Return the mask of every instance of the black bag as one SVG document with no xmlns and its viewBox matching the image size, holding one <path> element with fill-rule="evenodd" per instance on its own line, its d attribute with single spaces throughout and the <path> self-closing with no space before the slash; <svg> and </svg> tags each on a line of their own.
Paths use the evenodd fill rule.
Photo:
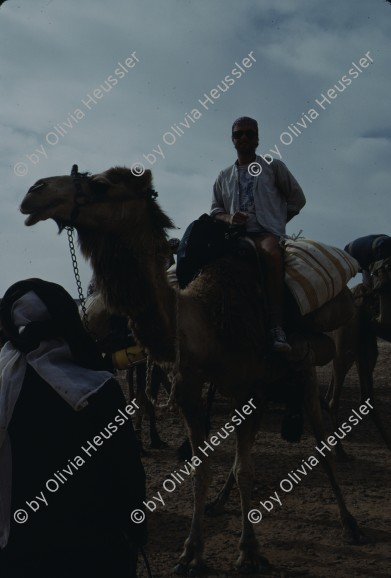
<svg viewBox="0 0 391 578">
<path fill-rule="evenodd" d="M 183 290 L 198 274 L 203 266 L 221 256 L 225 250 L 225 246 L 227 229 L 227 225 L 219 221 L 215 221 L 207 214 L 203 214 L 200 218 L 190 224 L 184 234 L 179 246 L 177 256 L 177 266 L 176 273 L 179 285 Z"/>
</svg>

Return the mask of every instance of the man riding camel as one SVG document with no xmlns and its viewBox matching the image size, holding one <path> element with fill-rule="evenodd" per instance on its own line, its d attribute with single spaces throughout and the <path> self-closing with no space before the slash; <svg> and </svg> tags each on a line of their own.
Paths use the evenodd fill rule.
<svg viewBox="0 0 391 578">
<path fill-rule="evenodd" d="M 214 185 L 210 216 L 227 224 L 242 226 L 244 234 L 253 240 L 260 258 L 266 269 L 266 289 L 270 319 L 270 334 L 273 351 L 286 352 L 291 350 L 282 326 L 283 319 L 284 264 L 280 241 L 285 235 L 286 223 L 299 213 L 307 201 L 300 186 L 283 162 L 275 159 L 270 163 L 255 153 L 259 143 L 257 121 L 248 117 L 240 117 L 232 125 L 232 141 L 237 152 L 237 159 L 234 164 L 220 172 Z"/>
</svg>

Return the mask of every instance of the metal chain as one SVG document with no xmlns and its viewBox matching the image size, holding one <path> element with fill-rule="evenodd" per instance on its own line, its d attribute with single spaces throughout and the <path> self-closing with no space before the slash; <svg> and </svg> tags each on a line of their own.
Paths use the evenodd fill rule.
<svg viewBox="0 0 391 578">
<path fill-rule="evenodd" d="M 87 315 L 85 303 L 85 298 L 83 294 L 82 286 L 79 271 L 75 247 L 73 237 L 74 228 L 68 225 L 66 228 L 73 269 L 75 278 L 81 307 L 83 314 L 82 318 L 87 332 L 91 334 L 89 327 L 88 317 Z"/>
</svg>

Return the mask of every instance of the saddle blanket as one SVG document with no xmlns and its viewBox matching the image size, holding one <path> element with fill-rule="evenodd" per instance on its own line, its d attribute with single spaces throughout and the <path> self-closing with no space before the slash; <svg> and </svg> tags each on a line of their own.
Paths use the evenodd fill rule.
<svg viewBox="0 0 391 578">
<path fill-rule="evenodd" d="M 285 275 L 285 283 L 298 304 L 301 314 L 305 315 L 317 309 L 340 293 L 350 279 L 356 275 L 360 268 L 358 261 L 341 249 L 323 244 L 316 241 L 305 239 L 292 240 L 284 239 L 281 244 L 284 251 Z"/>
</svg>

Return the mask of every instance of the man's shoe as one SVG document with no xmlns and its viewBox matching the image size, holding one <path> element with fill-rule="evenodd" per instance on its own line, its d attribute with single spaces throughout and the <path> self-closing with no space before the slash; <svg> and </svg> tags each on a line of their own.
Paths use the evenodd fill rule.
<svg viewBox="0 0 391 578">
<path fill-rule="evenodd" d="M 291 347 L 287 341 L 286 336 L 284 331 L 281 327 L 277 326 L 270 330 L 270 334 L 272 342 L 272 347 L 273 351 L 280 352 L 291 352 Z"/>
</svg>

